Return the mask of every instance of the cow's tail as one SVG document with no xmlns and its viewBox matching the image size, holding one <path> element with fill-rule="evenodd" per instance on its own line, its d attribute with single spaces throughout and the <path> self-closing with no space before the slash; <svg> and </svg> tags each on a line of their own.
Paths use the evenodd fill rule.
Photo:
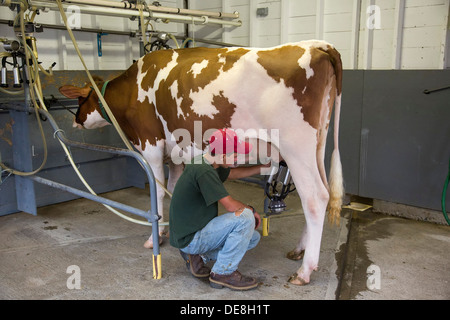
<svg viewBox="0 0 450 320">
<path fill-rule="evenodd" d="M 334 48 L 327 50 L 329 55 L 330 55 L 331 61 L 334 67 L 336 80 L 336 92 L 334 118 L 334 149 L 332 153 L 329 178 L 329 183 L 330 197 L 328 207 L 328 218 L 329 222 L 339 224 L 340 215 L 344 193 L 344 188 L 342 168 L 339 149 L 339 126 L 342 92 L 342 64 L 340 55 Z"/>
</svg>

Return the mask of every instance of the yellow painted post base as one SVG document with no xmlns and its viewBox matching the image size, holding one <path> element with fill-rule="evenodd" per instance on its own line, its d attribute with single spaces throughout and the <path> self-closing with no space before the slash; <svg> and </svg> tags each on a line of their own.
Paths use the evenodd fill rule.
<svg viewBox="0 0 450 320">
<path fill-rule="evenodd" d="M 262 235 L 264 236 L 268 236 L 269 232 L 269 218 L 267 217 L 263 217 L 262 226 Z"/>
<path fill-rule="evenodd" d="M 162 278 L 161 261 L 161 254 L 160 254 L 157 256 L 153 255 L 153 278 L 156 279 L 160 279 Z"/>
</svg>

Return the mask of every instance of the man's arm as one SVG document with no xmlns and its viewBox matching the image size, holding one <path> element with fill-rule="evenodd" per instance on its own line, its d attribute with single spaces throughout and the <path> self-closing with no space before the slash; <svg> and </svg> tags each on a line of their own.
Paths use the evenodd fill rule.
<svg viewBox="0 0 450 320">
<path fill-rule="evenodd" d="M 230 196 L 227 196 L 219 200 L 219 204 L 220 202 L 225 208 L 228 212 L 235 212 L 235 215 L 238 216 L 242 213 L 243 209 L 247 208 L 251 209 L 254 213 L 255 218 L 256 220 L 255 225 L 255 229 L 258 228 L 261 222 L 261 218 L 259 214 L 251 207 L 248 206 L 239 201 L 234 199 Z"/>
<path fill-rule="evenodd" d="M 252 176 L 260 173 L 261 168 L 266 168 L 270 166 L 270 164 L 265 164 L 267 165 L 257 165 L 253 166 L 245 167 L 232 168 L 227 179 L 230 180 L 234 180 Z"/>
<path fill-rule="evenodd" d="M 227 196 L 219 200 L 219 203 L 224 206 L 225 209 L 229 212 L 235 212 L 244 208 L 247 207 L 247 206 L 238 200 L 235 199 L 230 196 Z"/>
</svg>

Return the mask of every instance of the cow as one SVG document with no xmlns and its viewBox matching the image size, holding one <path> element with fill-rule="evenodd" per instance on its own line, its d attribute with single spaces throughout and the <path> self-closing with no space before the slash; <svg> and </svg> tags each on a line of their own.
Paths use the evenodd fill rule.
<svg viewBox="0 0 450 320">
<path fill-rule="evenodd" d="M 165 181 L 163 165 L 168 160 L 169 172 L 167 190 L 172 191 L 183 169 L 183 163 L 171 161 L 171 154 L 181 139 L 175 137 L 174 132 L 181 127 L 194 138 L 197 123 L 201 124 L 202 134 L 213 128 L 225 128 L 240 129 L 246 132 L 251 129 L 278 130 L 277 142 L 266 135 L 266 142 L 275 144 L 281 156 L 287 164 L 301 201 L 306 222 L 297 246 L 287 254 L 288 259 L 303 260 L 301 266 L 289 280 L 292 284 L 303 285 L 309 283 L 312 271 L 317 269 L 324 221 L 327 209 L 330 221 L 339 219 L 344 191 L 338 143 L 339 121 L 342 91 L 342 64 L 339 52 L 328 42 L 317 40 L 309 40 L 262 49 L 241 47 L 223 48 L 207 48 L 203 47 L 155 51 L 142 57 L 123 73 L 106 84 L 102 79 L 96 78 L 97 87 L 103 89 L 104 98 L 124 133 L 150 164 L 156 179 Z M 80 101 L 73 125 L 89 129 L 109 125 L 110 122 L 90 84 L 83 87 L 67 85 L 61 87 L 60 92 L 65 96 Z M 334 144 L 328 182 L 324 164 L 326 138 L 334 105 L 335 110 L 334 131 Z M 165 221 L 169 221 L 163 214 L 164 190 L 157 185 L 158 211 Z M 201 142 L 191 139 L 188 143 L 191 150 L 201 150 L 206 146 Z"/>
</svg>

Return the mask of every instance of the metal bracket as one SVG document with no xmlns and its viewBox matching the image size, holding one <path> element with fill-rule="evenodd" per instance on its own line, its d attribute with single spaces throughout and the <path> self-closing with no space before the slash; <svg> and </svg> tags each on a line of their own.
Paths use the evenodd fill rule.
<svg viewBox="0 0 450 320">
<path fill-rule="evenodd" d="M 429 94 L 434 92 L 441 91 L 446 89 L 450 89 L 450 86 L 446 86 L 446 87 L 439 88 L 430 90 L 426 89 L 422 92 L 425 94 Z"/>
<path fill-rule="evenodd" d="M 104 33 L 101 32 L 97 33 L 97 38 L 98 52 L 98 56 L 101 57 L 102 57 L 102 36 L 107 35 L 108 35 L 108 33 Z"/>
</svg>

